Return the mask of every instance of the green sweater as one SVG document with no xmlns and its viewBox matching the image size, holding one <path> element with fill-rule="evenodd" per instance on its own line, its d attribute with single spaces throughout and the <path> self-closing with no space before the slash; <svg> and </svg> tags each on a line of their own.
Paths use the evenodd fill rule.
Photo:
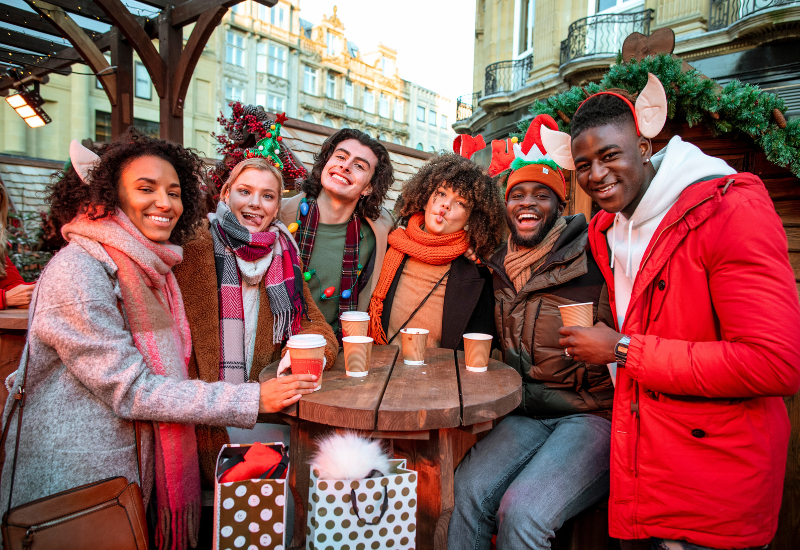
<svg viewBox="0 0 800 550">
<path fill-rule="evenodd" d="M 340 289 L 345 241 L 348 222 L 337 224 L 318 224 L 311 257 L 306 270 L 314 269 L 317 275 L 308 282 L 309 289 L 318 307 L 334 331 L 338 331 L 339 303 Z M 367 222 L 362 222 L 361 227 L 362 238 L 359 249 L 359 262 L 362 266 L 366 266 L 375 248 L 375 236 L 371 227 Z M 332 298 L 324 300 L 320 299 L 323 290 L 332 286 L 336 289 Z M 357 288 L 352 290 L 357 294 Z"/>
</svg>

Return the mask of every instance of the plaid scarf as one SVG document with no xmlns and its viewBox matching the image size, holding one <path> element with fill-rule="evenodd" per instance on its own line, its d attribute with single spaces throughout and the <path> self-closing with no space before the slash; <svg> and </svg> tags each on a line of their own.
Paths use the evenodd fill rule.
<svg viewBox="0 0 800 550">
<path fill-rule="evenodd" d="M 301 316 L 307 313 L 307 306 L 303 298 L 302 287 L 298 288 L 299 261 L 296 246 L 285 226 L 276 219 L 265 231 L 253 234 L 243 227 L 224 202 L 219 201 L 216 213 L 209 215 L 215 260 L 220 309 L 220 380 L 235 383 L 246 383 L 246 351 L 244 347 L 244 311 L 241 284 L 242 274 L 236 261 L 253 262 L 271 255 L 264 279 L 270 307 L 274 318 L 273 331 L 273 343 L 280 343 L 300 330 Z"/>
<path fill-rule="evenodd" d="M 342 270 L 342 274 L 338 296 L 340 313 L 357 310 L 359 289 L 355 286 L 359 276 L 359 249 L 361 238 L 361 220 L 354 212 L 348 223 L 346 234 Z M 319 211 L 316 199 L 308 198 L 309 210 L 305 216 L 299 216 L 301 223 L 300 227 L 295 234 L 303 264 L 308 269 L 313 249 L 317 229 L 319 222 Z M 349 298 L 341 298 L 342 291 L 353 288 Z"/>
<path fill-rule="evenodd" d="M 114 215 L 96 220 L 80 215 L 62 228 L 62 233 L 67 240 L 87 239 L 101 244 L 117 266 L 117 274 L 124 312 L 136 347 L 150 372 L 177 380 L 188 380 L 187 366 L 191 355 L 191 337 L 180 291 L 171 268 L 183 259 L 181 247 L 149 241 L 120 209 Z M 200 475 L 194 425 L 154 421 L 155 450 L 155 479 L 158 519 L 155 536 L 156 546 L 160 549 L 182 550 L 197 544 L 200 508 Z"/>
</svg>

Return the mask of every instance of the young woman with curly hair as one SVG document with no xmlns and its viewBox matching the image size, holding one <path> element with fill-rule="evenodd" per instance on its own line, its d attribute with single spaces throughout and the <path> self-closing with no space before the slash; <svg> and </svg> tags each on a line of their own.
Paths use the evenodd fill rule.
<svg viewBox="0 0 800 550">
<path fill-rule="evenodd" d="M 18 432 L 19 413 L 10 418 L 8 406 L 3 421 L 13 435 L 6 440 L 0 515 L 9 501 L 11 470 L 15 467 L 12 507 L 116 475 L 140 483 L 146 506 L 155 487 L 155 538 L 158 548 L 185 548 L 196 545 L 200 510 L 200 481 L 194 424 L 252 428 L 260 412 L 276 412 L 316 386 L 313 375 L 288 376 L 261 384 L 208 383 L 188 379 L 187 365 L 193 349 L 181 293 L 171 269 L 183 259 L 180 245 L 194 231 L 200 218 L 201 159 L 181 146 L 131 131 L 102 149 L 99 157 L 73 141 L 70 148 L 72 165 L 50 188 L 50 205 L 68 244 L 47 264 L 34 293 L 28 336 L 28 354 L 10 385 L 12 395 L 25 383 L 25 416 Z M 138 468 L 134 421 L 139 421 L 142 464 Z"/>
<path fill-rule="evenodd" d="M 394 230 L 388 239 L 390 245 L 370 306 L 370 334 L 379 344 L 395 341 L 398 332 L 403 326 L 428 329 L 428 346 L 463 350 L 463 334 L 471 332 L 494 334 L 494 303 L 491 273 L 486 267 L 476 265 L 463 255 L 471 245 L 478 256 L 487 257 L 501 241 L 503 218 L 502 200 L 494 183 L 482 167 L 463 157 L 446 153 L 429 161 L 405 185 L 395 207 L 400 222 L 407 227 Z"/>
<path fill-rule="evenodd" d="M 366 311 L 382 267 L 388 234 L 394 223 L 390 213 L 381 206 L 394 180 L 392 163 L 384 146 L 364 133 L 354 129 L 342 129 L 328 138 L 315 158 L 315 163 L 309 176 L 302 186 L 302 193 L 283 202 L 280 218 L 287 226 L 296 221 L 300 226 L 295 235 L 305 269 L 314 274 L 309 281 L 309 287 L 316 303 L 331 326 L 337 331 L 340 314 L 349 311 Z"/>
</svg>

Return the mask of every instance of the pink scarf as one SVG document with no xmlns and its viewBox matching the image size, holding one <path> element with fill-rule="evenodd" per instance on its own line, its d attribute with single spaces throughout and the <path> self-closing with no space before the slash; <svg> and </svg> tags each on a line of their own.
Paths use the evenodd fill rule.
<svg viewBox="0 0 800 550">
<path fill-rule="evenodd" d="M 84 238 L 101 244 L 116 265 L 124 312 L 133 336 L 134 343 L 152 373 L 180 380 L 188 380 L 187 366 L 191 353 L 191 338 L 182 298 L 172 267 L 182 261 L 182 249 L 174 245 L 156 243 L 146 238 L 121 210 L 117 210 L 116 215 L 96 220 L 80 215 L 61 229 L 66 240 Z M 165 422 L 153 422 L 155 437 L 155 479 L 158 515 L 156 542 L 160 549 L 184 550 L 190 544 L 194 547 L 197 542 L 200 506 L 200 476 L 194 425 Z"/>
</svg>

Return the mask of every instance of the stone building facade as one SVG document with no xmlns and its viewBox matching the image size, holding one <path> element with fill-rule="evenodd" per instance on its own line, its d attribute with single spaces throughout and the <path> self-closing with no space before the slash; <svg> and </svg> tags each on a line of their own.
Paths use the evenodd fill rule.
<svg viewBox="0 0 800 550">
<path fill-rule="evenodd" d="M 529 108 L 535 99 L 543 99 L 573 86 L 599 80 L 615 59 L 625 37 L 635 31 L 646 35 L 659 28 L 670 26 L 676 33 L 675 53 L 709 76 L 723 83 L 733 78 L 758 85 L 786 99 L 789 117 L 800 115 L 800 0 L 476 0 L 473 91 L 457 98 L 457 119 L 453 127 L 458 133 L 483 134 L 487 141 L 508 136 L 520 120 L 530 116 Z M 489 151 L 477 153 L 475 159 L 488 162 Z"/>
<path fill-rule="evenodd" d="M 209 40 L 197 65 L 187 95 L 184 113 L 184 144 L 209 157 L 218 156 L 212 133 L 221 129 L 216 120 L 220 113 L 229 113 L 228 102 L 234 100 L 264 106 L 268 112 L 286 112 L 289 117 L 334 128 L 353 127 L 387 142 L 431 152 L 450 149 L 454 137 L 455 101 L 401 78 L 396 67 L 397 51 L 381 44 L 374 52 L 362 52 L 348 37 L 335 8 L 316 25 L 301 18 L 301 0 L 281 0 L 272 8 L 246 0 L 231 9 Z M 106 95 L 87 66 L 75 65 L 71 75 L 52 74 L 40 91 L 46 102 L 43 107 L 54 121 L 43 128 L 31 129 L 8 107 L 0 108 L 0 154 L 65 161 L 71 139 L 104 141 L 110 138 L 110 106 Z M 134 120 L 136 127 L 158 136 L 159 104 L 157 94 L 144 67 L 135 54 L 135 78 Z M 185 40 L 191 31 L 191 26 L 185 29 Z"/>
</svg>

